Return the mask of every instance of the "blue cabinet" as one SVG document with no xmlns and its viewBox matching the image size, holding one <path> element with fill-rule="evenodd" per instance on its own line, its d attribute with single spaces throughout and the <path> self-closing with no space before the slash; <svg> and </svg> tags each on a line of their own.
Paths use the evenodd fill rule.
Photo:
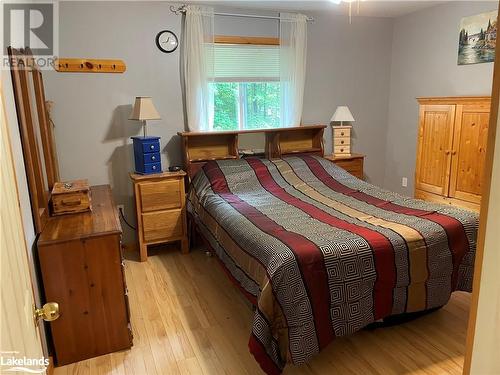
<svg viewBox="0 0 500 375">
<path fill-rule="evenodd" d="M 160 150 L 160 137 L 152 136 L 135 136 L 137 137 L 132 137 L 134 150 L 135 166 L 135 172 L 142 174 L 150 174 L 162 172 Z"/>
</svg>

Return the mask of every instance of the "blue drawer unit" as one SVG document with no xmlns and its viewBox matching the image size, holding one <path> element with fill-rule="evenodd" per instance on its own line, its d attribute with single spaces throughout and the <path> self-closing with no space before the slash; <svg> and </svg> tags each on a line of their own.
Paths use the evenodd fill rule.
<svg viewBox="0 0 500 375">
<path fill-rule="evenodd" d="M 132 137 L 134 150 L 135 168 L 136 173 L 145 174 L 162 173 L 160 150 L 160 137 L 152 136 L 138 136 L 136 137 Z"/>
</svg>

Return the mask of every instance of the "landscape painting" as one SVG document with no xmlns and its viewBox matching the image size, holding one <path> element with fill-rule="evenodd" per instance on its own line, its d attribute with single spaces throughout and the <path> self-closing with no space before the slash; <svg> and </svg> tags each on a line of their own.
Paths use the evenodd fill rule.
<svg viewBox="0 0 500 375">
<path fill-rule="evenodd" d="M 493 62 L 495 59 L 495 53 L 497 29 L 497 10 L 489 12 L 483 13 L 476 15 L 462 18 L 460 25 L 458 59 L 458 65 L 462 65 Z"/>
</svg>

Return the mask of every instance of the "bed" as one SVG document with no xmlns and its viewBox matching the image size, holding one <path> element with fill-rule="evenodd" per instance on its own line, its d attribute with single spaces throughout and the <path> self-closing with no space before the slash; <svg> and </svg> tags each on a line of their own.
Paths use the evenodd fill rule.
<svg viewBox="0 0 500 375">
<path fill-rule="evenodd" d="M 217 257 L 231 279 L 256 308 L 248 348 L 267 374 L 280 374 L 287 363 L 301 365 L 318 353 L 336 337 L 351 334 L 373 322 L 392 315 L 429 310 L 445 305 L 454 290 L 471 291 L 478 221 L 477 213 L 408 198 L 376 187 L 354 177 L 327 160 L 314 155 L 299 155 L 272 160 L 256 158 L 208 161 L 192 180 L 188 201 L 188 210 L 200 233 Z"/>
</svg>

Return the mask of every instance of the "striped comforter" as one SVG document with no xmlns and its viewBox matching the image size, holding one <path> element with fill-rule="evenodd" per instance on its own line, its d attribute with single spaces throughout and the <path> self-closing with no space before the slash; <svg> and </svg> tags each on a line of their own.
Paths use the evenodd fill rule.
<svg viewBox="0 0 500 375">
<path fill-rule="evenodd" d="M 287 363 L 302 364 L 320 351 L 337 336 L 350 334 L 377 320 L 391 315 L 425 310 L 445 305 L 454 290 L 471 290 L 478 221 L 476 213 L 412 199 L 384 190 L 357 179 L 324 158 L 309 156 L 298 156 L 277 160 L 249 159 L 208 162 L 194 178 L 189 196 L 188 208 L 201 233 L 218 257 L 232 279 L 256 307 L 249 349 L 267 374 L 279 374 Z"/>
</svg>

